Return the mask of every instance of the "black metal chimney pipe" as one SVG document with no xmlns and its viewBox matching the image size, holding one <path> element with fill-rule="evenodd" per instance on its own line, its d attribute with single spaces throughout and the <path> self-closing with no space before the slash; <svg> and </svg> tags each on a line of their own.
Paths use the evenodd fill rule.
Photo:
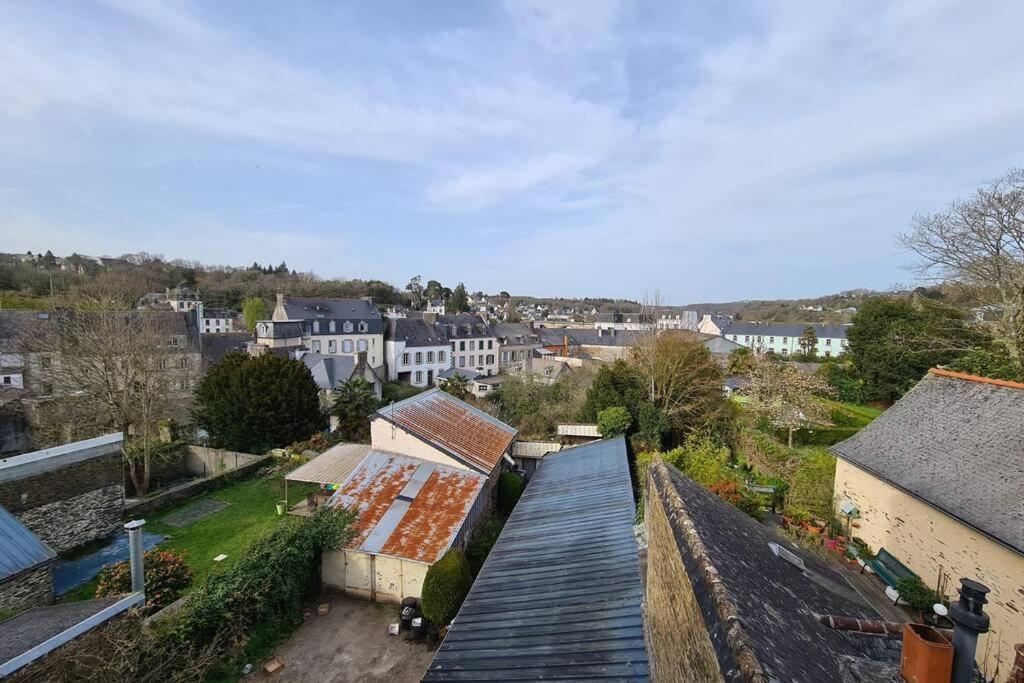
<svg viewBox="0 0 1024 683">
<path fill-rule="evenodd" d="M 989 632 L 990 617 L 983 611 L 983 605 L 987 603 L 986 594 L 991 590 L 982 584 L 966 578 L 961 578 L 960 599 L 949 607 L 949 618 L 954 622 L 953 639 L 954 654 L 951 683 L 970 683 L 972 679 L 978 638 L 979 634 Z"/>
</svg>

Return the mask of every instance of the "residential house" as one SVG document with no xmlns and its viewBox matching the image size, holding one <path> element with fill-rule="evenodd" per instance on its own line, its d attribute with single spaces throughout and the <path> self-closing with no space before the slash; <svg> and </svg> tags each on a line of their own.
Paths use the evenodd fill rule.
<svg viewBox="0 0 1024 683">
<path fill-rule="evenodd" d="M 518 430 L 436 388 L 379 409 L 371 419 L 371 443 L 375 449 L 404 454 L 448 466 L 477 472 L 496 479 Z"/>
<path fill-rule="evenodd" d="M 388 381 L 400 381 L 419 387 L 434 387 L 436 377 L 451 366 L 452 360 L 451 346 L 448 339 L 437 326 L 422 318 L 409 317 L 388 319 L 384 340 Z"/>
<path fill-rule="evenodd" d="M 427 681 L 470 680 L 544 680 L 549 679 L 649 681 L 650 677 L 649 657 L 645 641 L 643 595 L 634 526 L 635 506 L 625 439 L 620 437 L 546 455 L 512 513 L 422 680 Z"/>
<path fill-rule="evenodd" d="M 849 325 L 830 325 L 815 323 L 776 323 L 754 322 L 732 322 L 722 329 L 721 336 L 751 349 L 758 353 L 766 353 L 773 352 L 783 356 L 802 352 L 801 340 L 807 328 L 812 328 L 817 336 L 817 343 L 814 351 L 820 357 L 832 357 L 841 355 L 846 351 L 847 345 L 846 333 Z"/>
<path fill-rule="evenodd" d="M 173 311 L 179 312 L 183 312 L 195 310 L 201 307 L 202 302 L 198 292 L 181 282 L 175 289 L 166 289 L 164 299 L 170 306 Z"/>
<path fill-rule="evenodd" d="M 732 315 L 716 314 L 703 314 L 698 324 L 698 331 L 702 333 L 721 336 L 723 330 L 732 322 Z"/>
<path fill-rule="evenodd" d="M 15 610 L 49 604 L 53 601 L 53 568 L 56 561 L 56 553 L 2 506 L 0 506 L 0 610 Z"/>
<path fill-rule="evenodd" d="M 474 528 L 486 509 L 489 497 L 485 494 L 486 474 L 429 460 L 373 449 L 338 487 L 328 504 L 356 511 L 359 515 L 354 527 L 357 534 L 342 550 L 322 553 L 322 581 L 328 587 L 353 596 L 382 602 L 401 603 L 404 598 L 420 597 L 427 569 L 451 548 L 464 550 Z"/>
<path fill-rule="evenodd" d="M 677 311 L 661 313 L 658 317 L 656 324 L 657 330 L 684 330 L 697 331 L 698 327 L 698 319 L 697 312 L 693 310 L 677 310 Z"/>
<path fill-rule="evenodd" d="M 379 400 L 382 395 L 384 376 L 382 370 L 371 368 L 367 362 L 365 353 L 358 353 L 356 357 L 339 355 L 331 356 L 300 351 L 296 355 L 308 368 L 319 390 L 320 402 L 323 409 L 329 412 L 334 403 L 334 391 L 353 378 L 362 378 L 369 384 L 375 397 Z M 332 415 L 330 419 L 331 430 L 337 428 L 337 418 Z"/>
<path fill-rule="evenodd" d="M 427 302 L 423 312 L 439 315 L 445 315 L 446 310 L 444 302 L 438 298 Z"/>
<path fill-rule="evenodd" d="M 474 370 L 487 375 L 497 374 L 499 369 L 498 356 L 499 347 L 497 338 L 491 327 L 479 315 L 460 314 L 437 316 L 437 323 L 449 341 L 453 360 L 452 367 Z"/>
<path fill-rule="evenodd" d="M 243 322 L 240 318 L 238 312 L 224 309 L 205 308 L 201 303 L 198 308 L 199 314 L 199 330 L 201 334 L 228 334 L 246 330 Z"/>
<path fill-rule="evenodd" d="M 854 506 L 855 533 L 877 551 L 883 548 L 921 577 L 926 585 L 935 587 L 942 576 L 975 578 L 990 589 L 986 609 L 991 619 L 991 631 L 978 642 L 979 664 L 985 672 L 1010 670 L 1014 657 L 1013 646 L 1024 633 L 1024 430 L 1024 384 L 981 378 L 943 370 L 932 370 L 916 387 L 856 435 L 830 448 L 836 456 L 835 493 L 838 504 Z M 955 584 L 945 586 L 943 592 L 952 598 Z M 988 650 L 988 662 L 981 656 Z"/>
<path fill-rule="evenodd" d="M 484 398 L 498 390 L 507 379 L 507 375 L 496 375 L 480 376 L 470 382 L 470 390 L 473 395 L 478 398 Z"/>
<path fill-rule="evenodd" d="M 497 337 L 499 349 L 499 371 L 504 373 L 521 374 L 529 372 L 531 360 L 533 356 L 533 350 L 542 346 L 539 337 L 530 325 L 522 323 L 495 323 L 490 326 Z"/>
<path fill-rule="evenodd" d="M 595 359 L 608 362 L 627 357 L 631 349 L 645 333 L 632 330 L 620 330 L 613 328 L 600 328 L 596 329 L 568 327 L 560 329 L 542 328 L 537 330 L 544 348 L 553 351 L 558 355 L 572 357 L 581 355 Z"/>
<path fill-rule="evenodd" d="M 256 328 L 256 345 L 270 348 L 286 348 L 302 346 L 314 353 L 328 355 L 345 355 L 354 357 L 361 352 L 366 353 L 369 366 L 375 370 L 384 366 L 384 319 L 369 298 L 357 299 L 297 298 L 278 294 L 277 301 L 271 320 L 258 322 Z"/>
<path fill-rule="evenodd" d="M 649 314 L 637 312 L 623 313 L 600 313 L 593 324 L 593 328 L 597 330 L 639 331 L 652 329 L 654 325 L 653 317 Z"/>
</svg>

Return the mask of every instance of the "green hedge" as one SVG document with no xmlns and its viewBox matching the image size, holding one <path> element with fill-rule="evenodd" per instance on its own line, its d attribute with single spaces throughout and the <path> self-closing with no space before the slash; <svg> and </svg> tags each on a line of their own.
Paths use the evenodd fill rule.
<svg viewBox="0 0 1024 683">
<path fill-rule="evenodd" d="M 813 445 L 830 446 L 849 438 L 860 431 L 860 427 L 822 427 L 818 428 L 801 428 L 793 431 L 793 446 L 809 446 Z M 776 428 L 771 431 L 781 443 L 788 443 L 788 429 Z"/>
<path fill-rule="evenodd" d="M 497 508 L 500 514 L 506 517 L 510 515 L 522 494 L 524 486 L 524 481 L 521 476 L 512 472 L 503 472 L 499 477 L 497 485 Z"/>
<path fill-rule="evenodd" d="M 474 577 L 478 574 L 491 550 L 498 539 L 504 525 L 503 519 L 496 516 L 489 516 L 481 523 L 480 527 L 467 547 L 466 556 L 471 572 Z"/>
<path fill-rule="evenodd" d="M 421 599 L 423 615 L 435 625 L 447 625 L 454 619 L 472 585 L 472 578 L 469 564 L 465 556 L 457 550 L 450 550 L 429 568 L 423 582 Z"/>
</svg>

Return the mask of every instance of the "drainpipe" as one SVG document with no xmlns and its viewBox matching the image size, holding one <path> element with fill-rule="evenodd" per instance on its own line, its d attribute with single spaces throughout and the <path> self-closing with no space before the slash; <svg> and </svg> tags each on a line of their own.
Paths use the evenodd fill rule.
<svg viewBox="0 0 1024 683">
<path fill-rule="evenodd" d="M 961 578 L 960 599 L 949 606 L 949 618 L 954 622 L 953 639 L 954 654 L 951 683 L 970 683 L 972 679 L 976 653 L 978 635 L 989 631 L 990 618 L 983 610 L 983 605 L 987 603 L 986 594 L 991 590 L 982 584 L 973 580 Z"/>
<path fill-rule="evenodd" d="M 132 587 L 133 592 L 142 593 L 144 600 L 145 596 L 143 554 L 142 531 L 145 521 L 140 519 L 127 522 L 124 526 L 128 533 Z"/>
</svg>

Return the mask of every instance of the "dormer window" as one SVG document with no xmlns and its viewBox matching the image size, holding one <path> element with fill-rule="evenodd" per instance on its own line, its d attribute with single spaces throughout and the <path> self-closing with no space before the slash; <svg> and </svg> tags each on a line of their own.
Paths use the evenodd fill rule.
<svg viewBox="0 0 1024 683">
<path fill-rule="evenodd" d="M 320 323 L 318 320 L 314 320 L 312 324 L 313 334 L 319 334 L 320 332 Z"/>
<path fill-rule="evenodd" d="M 336 321 L 332 320 L 330 321 L 329 322 L 329 332 L 333 334 L 334 333 L 336 332 Z"/>
<path fill-rule="evenodd" d="M 364 333 L 368 330 L 368 326 L 366 322 L 365 321 L 361 321 L 358 326 L 359 332 L 364 332 Z"/>
<path fill-rule="evenodd" d="M 349 321 L 345 321 L 343 325 L 343 331 L 346 333 L 351 333 L 353 330 L 353 326 L 351 322 Z"/>
</svg>

